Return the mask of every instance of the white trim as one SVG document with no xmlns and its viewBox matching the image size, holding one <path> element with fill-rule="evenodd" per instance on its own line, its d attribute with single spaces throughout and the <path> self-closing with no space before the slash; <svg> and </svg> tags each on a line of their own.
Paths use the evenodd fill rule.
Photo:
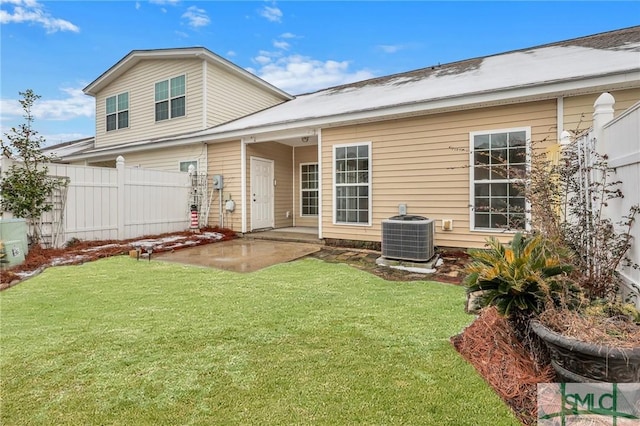
<svg viewBox="0 0 640 426">
<path fill-rule="evenodd" d="M 207 74 L 208 70 L 207 65 L 207 61 L 203 60 L 202 73 L 203 74 L 202 79 L 202 105 L 203 103 L 202 113 L 203 119 L 202 124 L 202 128 L 205 129 L 207 128 L 207 116 L 208 112 L 207 109 L 208 95 L 207 90 L 208 84 Z M 186 91 L 186 86 L 185 89 Z M 185 100 L 186 102 L 186 97 Z M 186 108 L 186 103 L 185 106 Z"/>
<path fill-rule="evenodd" d="M 323 238 L 323 210 L 322 212 L 323 204 L 323 173 L 322 168 L 323 164 L 322 159 L 322 129 L 318 127 L 317 132 L 317 155 L 319 175 L 318 176 L 319 195 L 318 202 L 318 238 L 321 239 Z"/>
<path fill-rule="evenodd" d="M 510 232 L 504 229 L 484 228 L 475 228 L 474 200 L 475 196 L 474 161 L 474 137 L 478 135 L 493 134 L 525 131 L 526 166 L 528 169 L 530 161 L 531 133 L 531 126 L 519 127 L 500 129 L 488 129 L 469 132 L 469 156 L 468 160 L 469 168 L 469 232 L 501 233 Z M 530 221 L 529 205 L 525 204 L 525 229 Z M 508 182 L 510 179 L 503 179 Z"/>
<path fill-rule="evenodd" d="M 559 145 L 561 139 L 561 135 L 564 130 L 564 96 L 558 96 L 557 101 L 557 109 L 556 113 L 557 117 L 557 125 L 556 123 L 557 133 L 556 140 Z"/>
<path fill-rule="evenodd" d="M 292 147 L 292 206 L 292 210 L 291 215 L 293 228 L 296 226 L 296 218 L 297 216 L 295 211 L 296 199 L 296 180 L 295 182 L 296 169 L 295 165 L 296 163 L 296 147 Z"/>
<path fill-rule="evenodd" d="M 306 166 L 313 165 L 317 166 L 317 173 L 319 178 L 320 172 L 318 162 L 310 162 L 300 163 L 298 171 L 299 181 L 299 188 L 298 192 L 299 196 L 299 215 L 296 216 L 307 218 L 317 218 L 319 214 L 313 215 L 303 215 L 303 202 L 302 191 L 303 193 L 302 184 L 302 167 L 306 165 Z M 320 190 L 319 183 L 316 190 L 319 199 Z M 310 190 L 305 190 L 308 191 Z"/>
<path fill-rule="evenodd" d="M 246 143 L 244 138 L 240 140 L 241 176 L 241 220 L 242 222 L 241 231 L 243 234 L 247 232 L 247 197 L 246 184 L 247 176 L 246 165 L 247 161 L 246 154 Z"/>
<path fill-rule="evenodd" d="M 333 204 L 332 209 L 333 221 L 333 225 L 343 226 L 372 227 L 372 182 L 373 178 L 372 167 L 372 141 L 364 141 L 362 142 L 358 142 L 337 144 L 332 145 L 332 174 Z M 336 164 L 336 148 L 345 148 L 355 146 L 362 146 L 364 145 L 368 146 L 368 180 L 367 184 L 368 188 L 368 223 L 356 223 L 338 222 L 336 218 L 337 203 Z"/>
</svg>

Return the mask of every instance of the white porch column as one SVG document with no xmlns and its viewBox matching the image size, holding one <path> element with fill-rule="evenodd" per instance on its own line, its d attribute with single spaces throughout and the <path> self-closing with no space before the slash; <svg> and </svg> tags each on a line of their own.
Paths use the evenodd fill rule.
<svg viewBox="0 0 640 426">
<path fill-rule="evenodd" d="M 247 232 L 247 221 L 246 182 L 247 178 L 246 161 L 246 143 L 244 138 L 240 140 L 241 146 L 241 151 L 240 155 L 241 159 L 241 223 L 241 231 L 243 234 Z"/>
<path fill-rule="evenodd" d="M 323 238 L 323 195 L 323 174 L 322 151 L 322 129 L 318 127 L 317 132 L 317 148 L 318 170 L 318 238 L 321 239 Z"/>
</svg>

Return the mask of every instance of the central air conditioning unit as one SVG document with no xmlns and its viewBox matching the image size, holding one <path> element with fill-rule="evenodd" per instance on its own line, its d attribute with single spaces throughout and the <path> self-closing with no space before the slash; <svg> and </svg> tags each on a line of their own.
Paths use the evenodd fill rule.
<svg viewBox="0 0 640 426">
<path fill-rule="evenodd" d="M 421 216 L 402 215 L 393 217 L 382 221 L 382 256 L 386 258 L 421 262 L 430 260 L 435 254 L 434 239 L 435 227 L 435 223 L 433 219 L 429 219 Z"/>
</svg>

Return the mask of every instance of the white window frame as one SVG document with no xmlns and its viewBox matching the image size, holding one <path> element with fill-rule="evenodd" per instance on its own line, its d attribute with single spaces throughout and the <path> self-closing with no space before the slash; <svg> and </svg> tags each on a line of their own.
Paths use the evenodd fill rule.
<svg viewBox="0 0 640 426">
<path fill-rule="evenodd" d="M 300 179 L 299 178 L 300 186 L 299 190 L 300 192 L 300 204 L 299 217 L 318 217 L 319 209 L 320 208 L 319 203 L 319 162 L 307 162 L 305 163 L 300 163 L 300 167 L 299 171 Z M 315 189 L 306 188 L 306 189 L 302 187 L 303 179 L 303 166 L 316 166 L 317 172 L 317 178 L 316 183 L 317 185 Z M 316 208 L 318 209 L 318 213 L 314 214 L 303 214 L 304 206 L 304 201 L 303 192 L 315 192 L 317 196 L 317 201 Z"/>
<path fill-rule="evenodd" d="M 373 171 L 372 164 L 372 144 L 370 140 L 365 142 L 358 142 L 332 145 L 332 165 L 333 199 L 333 205 L 332 212 L 334 225 L 346 226 L 367 227 L 372 226 L 372 207 L 373 203 L 372 184 Z M 368 189 L 368 219 L 367 223 L 353 222 L 341 222 L 337 221 L 337 188 L 340 186 L 364 186 L 364 184 L 338 184 L 336 177 L 336 150 L 339 148 L 358 147 L 361 146 L 368 146 L 368 179 L 366 185 Z"/>
<path fill-rule="evenodd" d="M 153 90 L 154 98 L 154 123 L 161 123 L 173 120 L 182 118 L 187 116 L 187 90 L 188 84 L 187 73 L 176 75 L 154 82 Z M 180 77 L 184 77 L 185 82 L 185 86 L 184 95 L 177 96 L 171 97 L 171 80 Z M 184 114 L 179 116 L 173 117 L 171 113 L 171 100 L 181 98 L 179 97 L 184 97 Z M 162 100 L 160 101 L 156 100 L 156 85 L 163 82 L 167 82 L 168 86 L 168 96 L 166 100 Z M 157 118 L 157 112 L 156 108 L 158 103 L 164 102 L 168 102 L 168 118 L 159 120 Z"/>
<path fill-rule="evenodd" d="M 197 172 L 199 167 L 199 163 L 197 159 L 194 159 L 190 160 L 183 160 L 179 161 L 178 166 L 178 170 L 182 172 L 182 164 L 187 163 L 191 164 L 194 163 L 195 163 L 195 171 Z M 187 172 L 188 172 L 188 167 L 187 165 L 187 170 L 184 171 Z"/>
<path fill-rule="evenodd" d="M 530 166 L 531 132 L 531 126 L 526 127 L 519 127 L 500 129 L 492 129 L 470 132 L 469 135 L 469 180 L 470 196 L 469 200 L 470 212 L 470 231 L 474 232 L 495 233 L 513 233 L 523 230 L 521 229 L 493 228 L 484 228 L 476 227 L 475 220 L 475 197 L 475 185 L 477 182 L 492 183 L 512 183 L 517 181 L 517 179 L 505 178 L 507 179 L 489 179 L 485 180 L 475 179 L 475 168 L 474 153 L 475 149 L 474 142 L 475 137 L 479 135 L 488 135 L 506 133 L 525 132 L 525 166 L 528 173 Z M 530 226 L 530 207 L 525 198 L 524 210 L 525 230 L 528 230 Z"/>
<path fill-rule="evenodd" d="M 130 127 L 130 100 L 129 91 L 124 92 L 109 96 L 105 97 L 105 132 L 112 132 L 123 129 L 126 129 Z M 127 108 L 120 110 L 118 101 L 120 96 L 127 94 Z M 107 103 L 110 98 L 115 98 L 115 111 L 111 113 L 107 112 Z M 119 117 L 122 112 L 127 112 L 127 125 L 122 127 L 119 126 Z M 113 129 L 108 129 L 108 116 L 115 115 L 115 123 L 116 127 Z"/>
</svg>

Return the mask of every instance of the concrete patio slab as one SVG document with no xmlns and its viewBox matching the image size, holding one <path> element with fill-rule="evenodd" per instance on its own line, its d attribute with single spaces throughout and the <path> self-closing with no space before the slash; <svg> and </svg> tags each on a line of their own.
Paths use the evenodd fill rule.
<svg viewBox="0 0 640 426">
<path fill-rule="evenodd" d="M 154 254 L 152 258 L 158 260 L 220 269 L 238 272 L 252 272 L 276 264 L 291 261 L 319 251 L 322 247 L 318 244 L 250 239 L 244 238 L 210 244 L 169 252 Z"/>
</svg>

